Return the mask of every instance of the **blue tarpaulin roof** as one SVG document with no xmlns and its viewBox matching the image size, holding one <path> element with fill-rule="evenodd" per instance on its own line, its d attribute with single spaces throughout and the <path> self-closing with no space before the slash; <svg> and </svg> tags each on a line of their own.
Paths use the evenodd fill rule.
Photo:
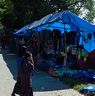
<svg viewBox="0 0 95 96">
<path fill-rule="evenodd" d="M 64 30 L 64 26 L 65 25 L 61 26 L 62 24 L 68 24 L 70 29 L 70 30 L 74 31 L 79 32 L 82 30 L 82 31 L 85 35 L 86 37 L 88 33 L 90 33 L 94 36 L 91 37 L 94 37 L 90 40 L 89 41 L 88 43 L 82 42 L 81 42 L 83 38 L 81 36 L 80 43 L 81 44 L 83 44 L 85 49 L 89 52 L 93 51 L 95 48 L 95 41 L 94 43 L 95 39 L 95 36 L 93 34 L 95 31 L 95 25 L 91 24 L 88 22 L 80 18 L 76 15 L 71 12 L 67 11 L 63 11 L 65 12 L 54 13 L 56 14 L 50 14 L 37 21 L 35 21 L 31 24 L 24 27 L 20 30 L 15 33 L 16 34 L 21 33 L 19 32 L 24 32 L 25 35 L 30 33 L 26 32 L 26 28 L 28 30 L 32 30 L 36 28 L 41 28 L 39 27 L 44 28 L 45 26 L 45 28 L 49 27 L 47 28 L 55 27 L 55 29 L 58 28 L 58 25 L 60 30 L 61 28 L 62 27 L 63 27 Z M 57 24 L 60 20 L 61 22 L 61 25 L 59 23 L 59 25 Z"/>
<path fill-rule="evenodd" d="M 36 21 L 30 25 L 29 29 L 32 29 L 40 26 L 54 22 L 56 22 L 60 20 L 61 20 L 63 24 L 66 23 L 64 24 L 69 24 L 71 29 L 71 30 L 76 31 L 82 30 L 88 33 L 90 32 L 94 32 L 95 30 L 95 25 L 93 25 L 86 21 L 80 18 L 76 15 L 71 12 L 67 11 L 63 11 L 65 12 L 54 13 L 56 14 L 50 14 L 37 21 Z"/>
<path fill-rule="evenodd" d="M 58 22 L 54 22 L 52 23 L 46 24 L 42 26 L 40 26 L 36 28 L 34 28 L 34 30 L 39 31 L 41 31 L 45 29 L 53 31 L 51 30 L 56 29 L 57 29 L 61 31 L 61 33 L 64 33 L 64 29 L 68 31 L 70 31 L 71 30 L 69 25 L 67 24 L 63 25 L 62 23 Z"/>
<path fill-rule="evenodd" d="M 23 35 L 21 34 L 26 35 L 27 35 L 27 32 L 29 28 L 29 25 L 27 25 L 25 26 L 13 34 L 16 35 Z"/>
</svg>

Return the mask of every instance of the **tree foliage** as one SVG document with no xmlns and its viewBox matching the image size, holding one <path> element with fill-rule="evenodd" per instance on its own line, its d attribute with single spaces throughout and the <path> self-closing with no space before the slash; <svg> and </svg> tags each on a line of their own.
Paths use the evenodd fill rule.
<svg viewBox="0 0 95 96">
<path fill-rule="evenodd" d="M 83 10 L 87 10 L 85 11 L 87 12 L 83 14 L 86 14 L 85 17 L 86 20 L 92 21 L 95 15 L 94 7 L 94 3 L 93 0 L 1 0 L 0 3 L 0 9 L 4 10 L 1 12 L 0 10 L 0 18 L 2 13 L 3 16 L 2 21 L 2 23 L 8 28 L 20 28 L 25 25 L 33 21 L 38 20 L 46 15 L 51 14 L 49 13 L 61 12 L 59 11 L 69 10 L 77 14 L 78 15 L 82 15 L 82 14 Z M 84 9 L 82 10 L 80 9 Z"/>
<path fill-rule="evenodd" d="M 11 18 L 13 18 L 13 11 L 14 7 L 11 1 L 9 0 L 1 0 L 0 3 L 0 20 L 5 27 L 9 28 L 13 27 L 13 20 L 15 20 Z M 12 26 L 11 27 L 11 25 L 12 25 Z"/>
</svg>

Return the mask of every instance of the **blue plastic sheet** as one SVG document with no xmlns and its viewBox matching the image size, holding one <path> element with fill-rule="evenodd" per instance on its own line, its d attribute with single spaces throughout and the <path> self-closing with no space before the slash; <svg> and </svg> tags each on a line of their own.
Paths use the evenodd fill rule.
<svg viewBox="0 0 95 96">
<path fill-rule="evenodd" d="M 94 35 L 93 33 L 95 33 L 95 25 L 93 25 L 86 21 L 82 19 L 76 15 L 69 11 L 65 11 L 63 12 L 56 13 L 54 14 L 50 14 L 37 21 L 33 22 L 33 23 L 26 26 L 21 29 L 15 33 L 15 35 L 22 34 L 24 34 L 24 36 L 29 36 L 30 32 L 29 30 L 32 30 L 36 28 L 41 27 L 38 29 L 42 28 L 55 29 L 60 29 L 62 33 L 63 32 L 64 34 L 64 30 L 67 30 L 64 25 L 65 24 L 69 25 L 69 30 L 75 31 L 80 33 L 82 31 L 87 37 L 87 34 L 91 33 L 93 35 Z M 81 35 L 80 43 L 80 45 L 82 41 L 83 43 L 83 45 L 85 49 L 89 52 L 93 51 L 94 49 L 95 51 L 95 41 L 94 43 L 95 39 L 95 35 L 91 40 L 88 41 L 88 43 L 83 42 L 82 36 Z M 62 24 L 57 24 L 59 22 Z"/>
<path fill-rule="evenodd" d="M 95 86 L 94 85 L 92 86 L 88 86 L 81 89 L 80 90 L 81 93 L 84 94 L 90 95 L 91 94 L 95 94 Z"/>
</svg>

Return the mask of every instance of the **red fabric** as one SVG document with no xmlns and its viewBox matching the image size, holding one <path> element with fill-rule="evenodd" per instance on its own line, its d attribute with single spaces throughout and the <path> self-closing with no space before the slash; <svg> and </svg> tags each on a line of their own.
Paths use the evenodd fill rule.
<svg viewBox="0 0 95 96">
<path fill-rule="evenodd" d="M 86 69 L 86 65 L 84 61 L 80 59 L 79 62 L 79 69 Z"/>
<path fill-rule="evenodd" d="M 90 53 L 89 53 L 86 61 L 86 65 L 89 67 L 87 68 L 92 67 L 90 68 L 95 68 L 95 50 L 93 51 Z"/>
</svg>

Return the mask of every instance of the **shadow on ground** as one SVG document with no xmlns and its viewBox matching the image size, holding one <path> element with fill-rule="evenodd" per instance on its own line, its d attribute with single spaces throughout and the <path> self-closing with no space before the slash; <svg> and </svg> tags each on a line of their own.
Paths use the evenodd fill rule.
<svg viewBox="0 0 95 96">
<path fill-rule="evenodd" d="M 65 84 L 64 84 L 58 80 L 58 77 L 57 79 L 55 78 L 50 77 L 48 74 L 37 69 L 35 69 L 34 71 L 33 82 L 32 80 L 33 90 L 34 92 L 38 92 L 49 91 L 53 91 L 66 89 L 70 88 Z M 3 58 L 6 63 L 6 64 L 10 71 L 13 76 L 13 79 L 16 80 L 17 76 L 17 69 L 16 58 L 15 54 L 11 54 L 6 52 L 5 50 L 1 50 L 0 54 L 4 55 L 3 56 Z"/>
<path fill-rule="evenodd" d="M 14 80 L 18 79 L 17 78 L 17 69 L 16 58 L 15 54 L 8 53 L 6 50 L 2 50 L 1 49 L 0 54 L 2 54 L 4 60 L 12 75 Z"/>
<path fill-rule="evenodd" d="M 54 91 L 68 89 L 69 87 L 65 84 L 63 83 L 57 78 L 50 77 L 47 73 L 40 71 L 37 69 L 36 68 L 36 73 L 34 70 L 33 83 L 33 88 L 34 92 L 38 92 L 47 91 Z"/>
</svg>

